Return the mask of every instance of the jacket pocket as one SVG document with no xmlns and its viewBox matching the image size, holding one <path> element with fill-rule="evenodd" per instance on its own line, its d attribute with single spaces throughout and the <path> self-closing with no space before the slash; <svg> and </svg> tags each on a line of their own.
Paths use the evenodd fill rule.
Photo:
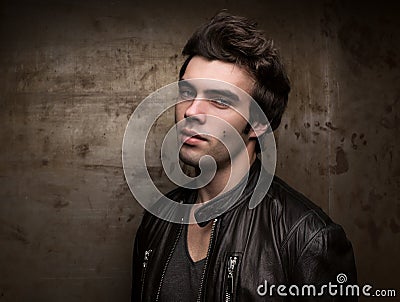
<svg viewBox="0 0 400 302">
<path fill-rule="evenodd" d="M 237 290 L 239 278 L 239 270 L 241 259 L 241 253 L 228 253 L 225 263 L 224 274 L 224 297 L 223 301 L 228 302 L 236 301 L 235 300 L 237 294 Z"/>
</svg>

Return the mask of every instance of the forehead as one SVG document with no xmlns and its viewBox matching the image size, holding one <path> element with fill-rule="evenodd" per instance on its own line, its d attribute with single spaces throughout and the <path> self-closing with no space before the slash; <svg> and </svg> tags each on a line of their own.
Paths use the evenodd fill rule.
<svg viewBox="0 0 400 302">
<path fill-rule="evenodd" d="M 211 61 L 199 56 L 194 56 L 190 61 L 187 67 L 183 76 L 183 79 L 186 80 L 197 78 L 202 78 L 213 79 L 226 82 L 231 84 L 243 90 L 247 93 L 250 94 L 254 84 L 254 80 L 248 73 L 245 69 L 235 64 L 216 60 Z"/>
</svg>

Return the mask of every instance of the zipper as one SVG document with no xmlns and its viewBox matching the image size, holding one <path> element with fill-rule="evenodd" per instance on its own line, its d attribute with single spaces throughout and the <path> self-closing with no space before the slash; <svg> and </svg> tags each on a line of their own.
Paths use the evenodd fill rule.
<svg viewBox="0 0 400 302">
<path fill-rule="evenodd" d="M 208 247 L 206 259 L 203 270 L 200 285 L 198 295 L 196 302 L 201 302 L 201 298 L 203 289 L 203 286 L 207 269 L 208 262 L 212 247 L 214 239 L 214 233 L 216 224 L 218 219 L 216 217 L 213 221 L 210 238 L 210 242 Z"/>
<path fill-rule="evenodd" d="M 146 273 L 148 263 L 150 256 L 152 252 L 152 250 L 150 249 L 145 251 L 143 265 L 141 277 L 141 284 L 142 282 L 141 291 L 141 300 L 143 299 L 144 283 L 144 281 Z"/>
<path fill-rule="evenodd" d="M 178 242 L 182 232 L 183 228 L 183 224 L 181 224 L 180 227 L 179 231 L 173 246 L 170 253 L 168 257 L 165 265 L 163 269 L 156 297 L 155 301 L 157 302 L 159 299 L 159 297 L 163 281 L 169 263 L 171 259 Z"/>
<path fill-rule="evenodd" d="M 225 297 L 225 302 L 230 302 L 232 299 L 234 292 L 234 285 L 236 268 L 238 257 L 236 256 L 230 256 L 228 260 L 227 271 L 227 279 Z"/>
</svg>

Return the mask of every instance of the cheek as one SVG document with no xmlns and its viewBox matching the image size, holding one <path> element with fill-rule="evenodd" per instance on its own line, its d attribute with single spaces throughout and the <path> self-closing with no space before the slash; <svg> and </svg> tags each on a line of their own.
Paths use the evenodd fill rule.
<svg viewBox="0 0 400 302">
<path fill-rule="evenodd" d="M 175 106 L 175 119 L 178 120 L 178 121 L 183 119 L 185 110 L 186 110 L 186 106 L 185 108 L 184 104 L 180 103 Z"/>
<path fill-rule="evenodd" d="M 238 114 L 237 114 L 235 118 L 232 121 L 231 125 L 241 134 L 243 130 L 244 129 L 245 129 L 248 123 L 247 121 L 242 115 Z"/>
</svg>

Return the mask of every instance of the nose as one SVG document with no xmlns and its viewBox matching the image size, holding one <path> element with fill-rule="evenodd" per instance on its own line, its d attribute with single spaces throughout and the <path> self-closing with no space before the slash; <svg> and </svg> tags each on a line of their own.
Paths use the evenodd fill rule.
<svg viewBox="0 0 400 302">
<path fill-rule="evenodd" d="M 189 101 L 188 107 L 186 109 L 184 113 L 184 117 L 186 118 L 195 119 L 200 123 L 205 123 L 206 119 L 207 107 L 208 103 L 207 100 L 201 99 L 196 98 L 196 99 Z"/>
</svg>

